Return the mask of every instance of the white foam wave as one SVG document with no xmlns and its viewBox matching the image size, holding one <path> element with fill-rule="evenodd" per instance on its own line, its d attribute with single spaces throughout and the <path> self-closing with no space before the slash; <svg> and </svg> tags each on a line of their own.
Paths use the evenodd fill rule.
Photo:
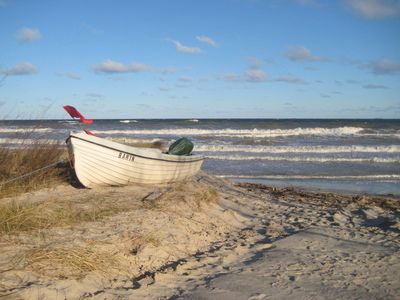
<svg viewBox="0 0 400 300">
<path fill-rule="evenodd" d="M 341 162 L 364 163 L 400 163 L 400 157 L 392 158 L 371 157 L 369 158 L 347 158 L 325 157 L 292 157 L 262 156 L 207 156 L 208 159 L 221 160 L 244 161 L 255 160 L 278 161 L 306 162 L 315 162 L 319 163 L 332 162 Z"/>
<path fill-rule="evenodd" d="M 121 120 L 118 122 L 123 123 L 138 123 L 138 121 L 136 120 Z"/>
<path fill-rule="evenodd" d="M 65 124 L 78 124 L 79 122 L 80 121 L 70 120 L 61 120 L 63 121 L 58 121 L 58 123 Z"/>
<path fill-rule="evenodd" d="M 29 133 L 46 132 L 51 132 L 55 129 L 49 128 L 0 128 L 0 133 Z"/>
<path fill-rule="evenodd" d="M 25 144 L 23 145 L 30 144 L 52 144 L 63 143 L 64 139 L 60 140 L 54 139 L 27 139 L 5 138 L 0 138 L 0 144 L 11 144 L 20 145 Z M 156 142 L 165 143 L 168 141 L 164 141 L 159 139 L 142 139 L 122 138 L 114 138 L 110 140 L 117 142 L 126 144 L 145 143 L 154 143 Z"/>
<path fill-rule="evenodd" d="M 352 153 L 356 152 L 371 153 L 386 153 L 384 152 L 393 153 L 400 152 L 400 145 L 374 146 L 360 146 L 356 145 L 352 146 L 258 146 L 236 145 L 200 145 L 195 147 L 196 151 L 207 152 L 236 152 L 259 153 Z"/>
<path fill-rule="evenodd" d="M 284 129 L 221 129 L 217 130 L 207 129 L 182 128 L 178 129 L 174 129 L 134 130 L 95 130 L 94 132 L 98 134 L 107 134 L 111 135 L 122 134 L 145 135 L 159 135 L 182 136 L 202 136 L 225 137 L 236 137 L 241 138 L 245 137 L 256 138 L 265 138 L 280 137 L 305 135 L 318 136 L 350 136 L 354 135 L 375 136 L 391 136 L 400 138 L 400 134 L 367 133 L 363 133 L 364 129 L 359 127 L 339 127 L 337 128 L 306 128 Z"/>
<path fill-rule="evenodd" d="M 124 138 L 106 138 L 115 142 L 116 142 L 124 144 L 128 144 L 145 143 L 153 143 L 157 142 L 162 143 L 166 143 L 166 141 L 158 139 L 142 139 Z"/>
<path fill-rule="evenodd" d="M 385 175 L 342 175 L 334 176 L 312 175 L 260 175 L 256 176 L 236 175 L 216 175 L 217 177 L 226 178 L 250 179 L 276 179 L 280 180 L 295 179 L 305 180 L 310 179 L 316 179 L 339 180 L 379 180 L 383 181 L 388 180 L 400 180 L 400 175 L 396 174 L 389 174 Z"/>
<path fill-rule="evenodd" d="M 4 138 L 0 138 L 0 144 L 9 144 L 20 145 L 47 144 L 58 144 L 64 142 L 60 140 L 48 139 L 22 139 Z"/>
<path fill-rule="evenodd" d="M 200 121 L 197 119 L 190 119 L 186 121 L 189 122 L 197 123 Z"/>
</svg>

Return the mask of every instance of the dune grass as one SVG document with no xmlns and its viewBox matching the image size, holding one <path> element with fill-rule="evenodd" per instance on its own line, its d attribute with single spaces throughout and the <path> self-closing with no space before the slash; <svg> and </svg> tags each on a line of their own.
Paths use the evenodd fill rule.
<svg viewBox="0 0 400 300">
<path fill-rule="evenodd" d="M 118 201 L 114 199 L 106 197 L 97 198 L 93 197 L 88 197 L 83 199 L 76 198 L 74 199 L 65 198 L 49 199 L 43 202 L 32 202 L 28 200 L 22 201 L 13 200 L 0 203 L 0 235 L 5 234 L 12 234 L 65 226 L 69 226 L 83 222 L 91 222 L 100 220 L 104 218 L 121 212 L 138 208 L 133 202 L 124 200 Z M 146 209 L 167 210 L 174 210 L 180 206 L 180 203 L 186 206 L 192 206 L 197 209 L 201 208 L 203 204 L 208 204 L 217 201 L 218 197 L 218 193 L 213 189 L 200 184 L 187 186 L 185 183 L 175 184 L 175 186 L 154 201 L 144 203 L 141 207 Z"/>
<path fill-rule="evenodd" d="M 219 194 L 215 189 L 200 183 L 193 183 L 189 185 L 185 182 L 180 182 L 173 185 L 165 192 L 157 198 L 151 201 L 144 201 L 142 207 L 148 209 L 152 209 L 164 211 L 165 210 L 175 210 L 175 208 L 179 208 L 180 206 L 185 207 L 185 206 L 192 207 L 196 209 L 201 209 L 204 204 L 209 204 L 218 201 Z"/>
<path fill-rule="evenodd" d="M 47 234 L 53 229 L 67 226 L 74 230 L 84 222 L 90 222 L 99 221 L 107 217 L 132 210 L 155 210 L 189 220 L 193 211 L 204 209 L 206 205 L 217 201 L 219 196 L 218 192 L 203 183 L 191 181 L 171 185 L 154 200 L 149 200 L 147 204 L 142 201 L 133 201 L 132 197 L 116 197 L 112 194 L 87 194 L 61 197 L 55 192 L 52 197 L 37 201 L 21 200 L 21 198 L 9 199 L 0 204 L 0 240 L 6 241 L 7 245 L 17 244 L 23 241 L 21 245 L 26 245 L 10 260 L 10 269 L 19 270 L 29 270 L 41 275 L 60 278 L 82 278 L 92 271 L 109 276 L 111 272 L 124 273 L 128 274 L 132 272 L 132 266 L 125 263 L 125 255 L 140 256 L 143 249 L 149 246 L 156 248 L 163 246 L 160 233 L 156 230 L 135 235 L 124 253 L 116 252 L 104 245 L 104 240 L 85 240 L 78 244 L 53 239 L 51 234 Z M 30 244 L 31 237 L 35 244 Z"/>
<path fill-rule="evenodd" d="M 162 244 L 156 232 L 151 232 L 146 235 L 140 236 L 132 240 L 132 242 L 129 253 L 136 256 L 145 246 L 151 245 L 154 247 L 158 247 Z"/>
<path fill-rule="evenodd" d="M 62 247 L 58 248 L 42 247 L 28 251 L 20 259 L 19 263 L 22 267 L 33 270 L 37 273 L 47 275 L 54 275 L 60 277 L 82 277 L 89 272 L 93 272 L 94 271 L 105 274 L 109 274 L 111 269 L 115 269 L 119 267 L 120 263 L 118 258 L 116 256 L 88 247 L 82 246 L 78 247 Z"/>
<path fill-rule="evenodd" d="M 174 188 L 170 189 L 167 193 L 164 194 L 160 200 L 166 205 L 172 202 L 183 202 L 187 204 L 196 206 L 199 210 L 203 204 L 209 204 L 217 201 L 218 197 L 218 192 L 214 189 L 199 183 L 188 186 L 184 181 L 180 183 L 176 184 Z"/>
<path fill-rule="evenodd" d="M 0 147 L 0 198 L 13 196 L 41 188 L 50 186 L 56 183 L 67 182 L 69 175 L 69 167 L 67 161 L 67 151 L 61 144 L 47 141 L 22 145 L 16 149 L 4 147 Z M 55 166 L 33 174 L 30 176 L 24 177 L 11 182 L 8 181 L 16 178 L 60 161 L 64 161 Z"/>
<path fill-rule="evenodd" d="M 56 199 L 43 202 L 17 201 L 10 201 L 0 204 L 0 236 L 6 234 L 13 234 L 38 230 L 47 229 L 55 227 L 69 226 L 83 222 L 91 222 L 100 220 L 104 218 L 132 208 L 129 202 L 122 202 L 117 204 L 115 200 L 104 198 L 96 198 L 77 199 Z"/>
<path fill-rule="evenodd" d="M 196 203 L 198 207 L 202 207 L 200 206 L 205 203 L 208 204 L 212 203 L 217 201 L 219 196 L 218 191 L 213 188 L 203 186 L 197 190 L 194 194 L 194 198 L 196 199 Z"/>
</svg>

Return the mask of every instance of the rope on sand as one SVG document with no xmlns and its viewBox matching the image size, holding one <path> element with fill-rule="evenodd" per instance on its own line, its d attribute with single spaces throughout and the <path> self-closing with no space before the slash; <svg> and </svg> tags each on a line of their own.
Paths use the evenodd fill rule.
<svg viewBox="0 0 400 300">
<path fill-rule="evenodd" d="M 23 178 L 28 177 L 34 174 L 44 170 L 48 169 L 57 165 L 61 163 L 66 162 L 66 160 L 61 160 L 56 162 L 41 168 L 35 170 L 17 177 L 10 179 L 6 181 L 0 183 L 0 187 L 9 183 Z"/>
</svg>

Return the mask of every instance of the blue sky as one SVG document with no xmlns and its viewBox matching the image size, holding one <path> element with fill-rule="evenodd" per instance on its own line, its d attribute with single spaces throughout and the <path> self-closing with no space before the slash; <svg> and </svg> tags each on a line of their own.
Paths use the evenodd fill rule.
<svg viewBox="0 0 400 300">
<path fill-rule="evenodd" d="M 89 118 L 398 118 L 400 114 L 400 0 L 288 0 L 148 1 L 42 1 L 0 0 L 0 118 L 67 118 L 61 106 L 67 104 L 74 105 Z"/>
</svg>

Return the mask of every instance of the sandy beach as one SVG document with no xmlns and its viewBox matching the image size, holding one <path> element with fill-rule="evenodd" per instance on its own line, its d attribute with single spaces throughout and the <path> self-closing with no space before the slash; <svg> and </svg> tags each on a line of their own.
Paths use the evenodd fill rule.
<svg viewBox="0 0 400 300">
<path fill-rule="evenodd" d="M 98 213 L 97 217 L 29 230 L 29 228 L 2 233 L 0 243 L 0 296 L 4 299 L 273 299 L 396 299 L 400 294 L 400 238 L 400 202 L 396 198 L 348 195 L 307 191 L 289 188 L 275 188 L 254 184 L 237 184 L 202 173 L 187 182 L 155 187 L 143 185 L 133 185 L 120 188 L 80 189 L 65 184 L 12 198 L 3 199 L 3 206 L 29 202 L 43 214 L 50 216 L 53 212 L 62 210 Z"/>
<path fill-rule="evenodd" d="M 92 1 L 34 1 L 0 0 L 0 300 L 154 300 L 370 300 L 400 300 L 400 0 L 346 0 Z"/>
</svg>

